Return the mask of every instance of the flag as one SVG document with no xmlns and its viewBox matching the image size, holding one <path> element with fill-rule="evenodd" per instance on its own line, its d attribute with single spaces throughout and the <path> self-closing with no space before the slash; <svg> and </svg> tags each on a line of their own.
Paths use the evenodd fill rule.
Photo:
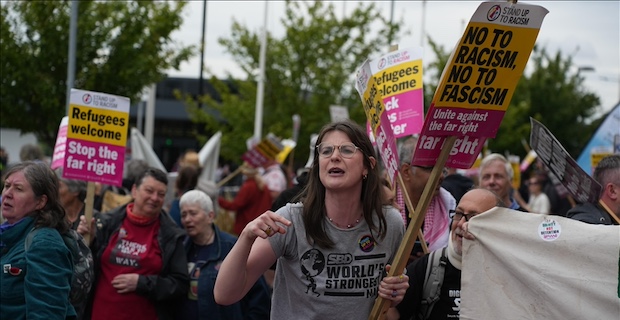
<svg viewBox="0 0 620 320">
<path fill-rule="evenodd" d="M 614 141 L 616 141 L 620 135 L 620 103 L 618 103 L 608 114 L 590 140 L 580 155 L 577 159 L 578 165 L 587 173 L 592 174 L 593 170 L 592 165 L 592 154 L 601 149 L 605 149 L 609 151 L 609 153 L 620 153 L 620 150 L 614 150 Z"/>
<path fill-rule="evenodd" d="M 157 168 L 164 172 L 168 172 L 165 167 L 160 160 L 152 148 L 152 147 L 147 141 L 145 137 L 141 134 L 139 130 L 135 128 L 131 128 L 131 158 L 134 159 L 143 160 L 147 162 L 149 166 Z"/>
<path fill-rule="evenodd" d="M 221 142 L 222 133 L 219 131 L 212 136 L 198 153 L 199 161 L 202 170 L 201 174 L 200 179 L 205 179 L 209 181 L 215 181 L 216 177 L 216 172 L 218 165 L 220 152 Z"/>
<path fill-rule="evenodd" d="M 217 196 L 216 173 L 218 166 L 222 133 L 219 131 L 212 136 L 198 153 L 200 166 L 201 166 L 201 173 L 197 182 L 197 188 L 203 191 L 214 198 L 218 197 Z"/>
</svg>

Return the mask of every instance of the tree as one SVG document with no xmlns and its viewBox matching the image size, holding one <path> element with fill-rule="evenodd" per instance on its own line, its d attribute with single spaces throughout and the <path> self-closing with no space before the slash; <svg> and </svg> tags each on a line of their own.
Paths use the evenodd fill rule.
<svg viewBox="0 0 620 320">
<path fill-rule="evenodd" d="M 354 75 L 356 68 L 371 55 L 388 51 L 388 34 L 398 35 L 399 29 L 398 22 L 391 24 L 382 16 L 374 4 L 366 6 L 360 3 L 351 14 L 342 18 L 337 17 L 333 6 L 320 1 L 311 2 L 287 1 L 285 15 L 281 20 L 286 31 L 284 37 L 280 39 L 268 35 L 263 127 L 263 136 L 270 132 L 285 139 L 292 136 L 292 116 L 298 113 L 301 117 L 301 127 L 295 155 L 298 164 L 304 164 L 308 156 L 310 135 L 318 132 L 322 125 L 330 121 L 329 105 L 342 105 L 349 108 L 350 118 L 359 123 L 365 123 L 365 114 L 359 97 L 354 88 Z M 223 38 L 218 40 L 239 64 L 247 75 L 245 80 L 229 79 L 223 82 L 215 78 L 210 79 L 218 94 L 205 96 L 201 101 L 209 107 L 200 109 L 191 96 L 184 97 L 193 121 L 205 124 L 206 132 L 223 131 L 221 155 L 226 159 L 236 161 L 246 150 L 245 140 L 253 136 L 256 95 L 256 80 L 255 71 L 259 66 L 260 32 L 254 34 L 238 21 L 233 21 L 231 38 Z M 371 32 L 371 26 L 380 25 L 376 32 Z"/>
<path fill-rule="evenodd" d="M 577 157 L 593 133 L 593 128 L 586 123 L 595 113 L 600 100 L 596 94 L 588 91 L 583 84 L 584 78 L 577 72 L 570 56 L 564 57 L 559 51 L 554 55 L 549 55 L 544 48 L 535 47 L 528 63 L 532 71 L 523 75 L 518 84 L 509 107 L 500 126 L 496 139 L 491 140 L 489 144 L 490 149 L 501 152 L 506 151 L 523 157 L 526 152 L 521 143 L 521 139 L 530 140 L 530 116 L 544 124 L 556 137 L 573 158 Z"/>
<path fill-rule="evenodd" d="M 171 38 L 171 33 L 180 27 L 182 22 L 181 14 L 186 2 L 136 1 L 80 1 L 78 13 L 75 88 L 109 93 L 129 97 L 133 102 L 138 100 L 143 88 L 164 78 L 166 69 L 177 68 L 194 53 L 195 48 L 178 45 Z M 0 79 L 0 101 L 2 105 L 1 126 L 20 129 L 24 133 L 34 132 L 38 139 L 49 146 L 54 145 L 59 123 L 66 112 L 66 89 L 70 11 L 71 1 L 2 1 L 0 23 L 0 67 L 2 75 Z"/>
<path fill-rule="evenodd" d="M 512 99 L 495 138 L 489 140 L 489 149 L 495 152 L 519 155 L 523 158 L 527 154 L 521 140 L 529 141 L 530 135 L 530 116 L 543 123 L 551 131 L 570 154 L 576 158 L 597 127 L 586 123 L 592 118 L 600 101 L 597 95 L 586 90 L 583 84 L 584 78 L 577 72 L 570 56 L 565 57 L 559 51 L 553 56 L 548 54 L 544 48 L 535 47 L 530 57 L 526 70 L 519 81 Z M 427 102 L 431 101 L 439 79 L 440 72 L 448 62 L 449 54 L 429 39 L 430 44 L 438 59 L 427 67 L 433 74 L 435 83 L 424 87 L 432 88 L 426 94 Z"/>
</svg>

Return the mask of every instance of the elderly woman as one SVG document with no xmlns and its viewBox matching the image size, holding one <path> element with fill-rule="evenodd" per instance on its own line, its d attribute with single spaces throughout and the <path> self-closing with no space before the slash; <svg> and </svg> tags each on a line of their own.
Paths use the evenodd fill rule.
<svg viewBox="0 0 620 320">
<path fill-rule="evenodd" d="M 85 206 L 84 201 L 86 197 L 87 188 L 87 184 L 85 181 L 62 178 L 63 169 L 58 167 L 55 172 L 59 180 L 59 191 L 60 201 L 66 213 L 66 217 L 70 224 L 72 229 L 77 230 L 80 220 L 80 216 L 84 215 Z"/>
<path fill-rule="evenodd" d="M 408 286 L 407 275 L 383 278 L 388 265 L 395 256 L 405 231 L 400 213 L 390 206 L 383 207 L 379 173 L 373 147 L 364 129 L 353 122 L 346 121 L 328 124 L 321 131 L 317 139 L 317 149 L 301 203 L 288 204 L 275 212 L 268 211 L 246 225 L 234 247 L 224 261 L 217 279 L 214 294 L 217 302 L 226 305 L 236 302 L 250 289 L 252 284 L 277 260 L 271 315 L 272 319 L 291 319 L 301 317 L 308 319 L 367 319 L 377 296 L 390 300 L 393 305 L 401 301 Z"/>
<path fill-rule="evenodd" d="M 0 319 L 62 319 L 75 316 L 75 311 L 69 300 L 69 296 L 73 266 L 71 254 L 60 234 L 69 231 L 69 225 L 65 217 L 65 212 L 59 200 L 57 177 L 47 164 L 43 162 L 24 161 L 13 166 L 7 171 L 2 192 L 2 215 L 7 221 L 0 226 L 0 263 L 4 269 L 0 276 Z M 25 241 L 30 231 L 35 228 L 40 229 L 31 236 L 30 245 L 26 251 Z"/>
<path fill-rule="evenodd" d="M 213 289 L 220 265 L 237 240 L 235 237 L 222 231 L 213 223 L 216 216 L 211 198 L 201 191 L 197 190 L 191 190 L 182 195 L 180 199 L 181 219 L 183 225 L 189 235 L 184 242 L 187 254 L 188 268 L 190 275 L 190 290 L 183 303 L 179 305 L 179 319 L 265 319 L 269 317 L 270 295 L 269 290 L 263 278 L 259 278 L 247 294 L 243 297 L 242 301 L 228 306 L 221 306 L 216 303 L 213 296 Z"/>
<path fill-rule="evenodd" d="M 93 240 L 91 247 L 95 260 L 95 280 L 86 314 L 92 319 L 175 319 L 177 302 L 188 290 L 187 262 L 182 243 L 184 234 L 167 213 L 162 209 L 167 188 L 167 174 L 156 168 L 148 168 L 139 174 L 132 188 L 133 201 L 104 214 L 96 214 L 96 230 L 91 230 L 85 219 L 81 217 L 78 232 L 83 235 L 89 234 Z"/>
</svg>

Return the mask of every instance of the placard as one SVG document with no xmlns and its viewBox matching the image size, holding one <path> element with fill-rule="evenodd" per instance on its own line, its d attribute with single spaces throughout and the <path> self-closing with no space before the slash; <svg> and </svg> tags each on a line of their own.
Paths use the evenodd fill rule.
<svg viewBox="0 0 620 320">
<path fill-rule="evenodd" d="M 129 98 L 99 92 L 71 89 L 63 177 L 67 178 L 101 183 L 111 185 L 121 186 L 122 182 L 125 152 L 127 138 L 130 102 Z"/>
</svg>

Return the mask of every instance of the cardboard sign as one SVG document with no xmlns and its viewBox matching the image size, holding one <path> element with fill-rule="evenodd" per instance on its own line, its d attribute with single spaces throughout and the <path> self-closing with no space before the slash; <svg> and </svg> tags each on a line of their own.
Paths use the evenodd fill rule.
<svg viewBox="0 0 620 320">
<path fill-rule="evenodd" d="M 598 203 L 601 188 L 600 184 L 583 171 L 576 162 L 547 128 L 535 119 L 531 118 L 531 131 L 530 144 L 537 154 L 539 158 L 549 170 L 566 188 L 576 201 L 583 203 L 587 202 L 592 203 Z"/>
<path fill-rule="evenodd" d="M 376 79 L 372 75 L 369 61 L 367 60 L 358 70 L 356 74 L 356 88 L 362 100 L 367 119 L 374 135 L 376 144 L 379 148 L 379 152 L 386 170 L 390 179 L 393 184 L 395 183 L 398 170 L 398 153 L 396 147 L 395 138 L 387 116 L 386 109 L 380 92 L 377 87 Z"/>
<path fill-rule="evenodd" d="M 129 98 L 98 92 L 71 89 L 65 157 L 63 178 L 82 180 L 120 186 L 122 182 L 123 170 L 127 138 L 130 102 Z"/>
<path fill-rule="evenodd" d="M 394 134 L 396 138 L 408 136 L 420 133 L 422 129 L 424 118 L 423 71 L 422 61 L 423 51 L 421 47 L 411 47 L 388 53 L 370 62 L 371 71 L 375 79 L 378 90 L 383 99 L 386 114 Z"/>
<path fill-rule="evenodd" d="M 63 167 L 65 158 L 66 148 L 67 133 L 68 123 L 68 117 L 66 116 L 61 119 L 54 149 L 53 155 L 50 167 L 53 170 L 60 167 Z"/>
<path fill-rule="evenodd" d="M 250 165 L 255 168 L 262 167 L 271 161 L 274 160 L 283 149 L 283 145 L 276 136 L 271 133 L 270 132 L 265 138 L 245 153 L 242 155 L 242 159 Z"/>
<path fill-rule="evenodd" d="M 545 8 L 539 6 L 504 2 L 484 2 L 478 7 L 450 58 L 449 64 L 444 69 L 424 124 L 412 163 L 415 165 L 430 166 L 434 164 L 447 136 L 458 136 L 445 166 L 466 169 L 473 164 L 486 139 L 495 136 L 533 48 L 544 17 L 548 12 Z"/>
</svg>

